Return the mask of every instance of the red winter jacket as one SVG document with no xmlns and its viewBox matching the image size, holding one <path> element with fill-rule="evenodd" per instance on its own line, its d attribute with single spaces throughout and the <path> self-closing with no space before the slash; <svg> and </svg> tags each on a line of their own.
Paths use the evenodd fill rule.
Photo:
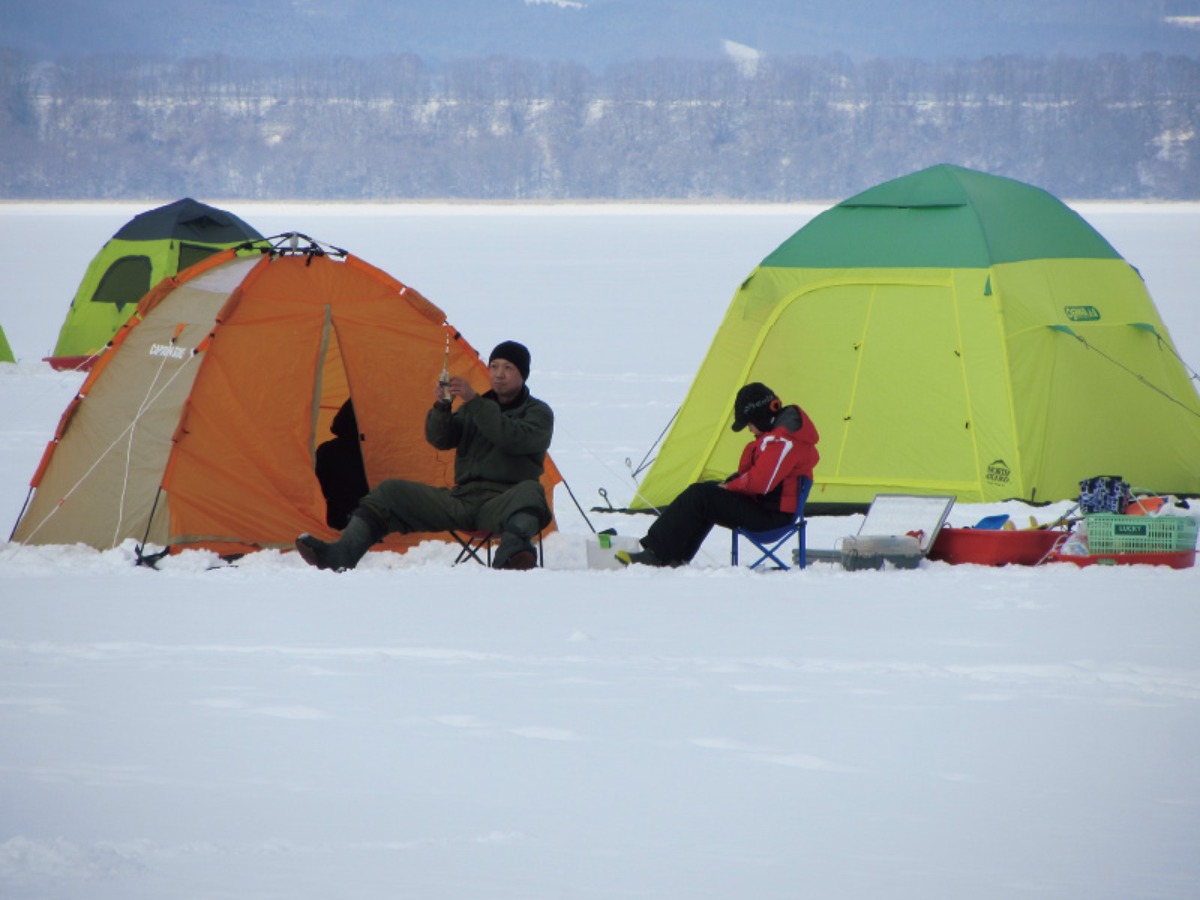
<svg viewBox="0 0 1200 900">
<path fill-rule="evenodd" d="M 724 484 L 727 489 L 741 493 L 763 497 L 767 505 L 788 513 L 796 513 L 801 478 L 812 479 L 814 468 L 820 458 L 816 446 L 820 436 L 811 420 L 795 405 L 784 408 L 775 418 L 772 429 L 759 436 L 743 450 L 737 473 Z"/>
</svg>

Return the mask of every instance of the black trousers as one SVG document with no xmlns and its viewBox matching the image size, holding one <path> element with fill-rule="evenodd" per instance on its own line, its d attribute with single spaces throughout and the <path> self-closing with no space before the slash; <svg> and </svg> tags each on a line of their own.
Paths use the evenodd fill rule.
<svg viewBox="0 0 1200 900">
<path fill-rule="evenodd" d="M 793 520 L 792 514 L 762 507 L 759 498 L 726 490 L 719 482 L 700 482 L 690 486 L 665 508 L 640 543 L 665 563 L 677 564 L 691 561 L 714 525 L 730 528 L 739 527 L 755 532 L 785 526 Z"/>
</svg>

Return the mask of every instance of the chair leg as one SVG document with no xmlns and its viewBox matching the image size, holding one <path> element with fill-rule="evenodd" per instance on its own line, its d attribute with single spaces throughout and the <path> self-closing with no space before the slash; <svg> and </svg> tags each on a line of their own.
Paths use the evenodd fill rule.
<svg viewBox="0 0 1200 900">
<path fill-rule="evenodd" d="M 479 564 L 490 568 L 492 560 L 492 534 L 480 535 L 476 536 L 469 534 L 465 537 L 454 531 L 449 532 L 460 545 L 461 549 L 453 564 L 457 565 L 471 558 Z M 481 550 L 486 551 L 486 562 L 478 556 Z"/>
<path fill-rule="evenodd" d="M 740 538 L 744 537 L 760 554 L 759 558 L 748 567 L 755 570 L 768 560 L 773 561 L 778 569 L 786 571 L 792 567 L 779 556 L 779 552 L 786 544 L 791 535 L 787 535 L 773 544 L 761 543 L 752 535 L 734 527 L 731 531 L 731 565 L 738 566 Z M 806 568 L 806 521 L 802 520 L 794 529 L 797 541 L 796 567 L 802 569 Z"/>
<path fill-rule="evenodd" d="M 750 568 L 756 568 L 764 563 L 769 559 L 775 562 L 777 568 L 783 571 L 787 571 L 790 567 L 776 555 L 781 546 L 786 542 L 787 537 L 769 547 L 762 545 L 757 545 L 762 555 Z"/>
<path fill-rule="evenodd" d="M 480 564 L 490 568 L 493 561 L 492 541 L 494 534 L 481 535 L 477 536 L 469 534 L 465 537 L 454 531 L 449 532 L 460 545 L 461 549 L 453 564 L 456 565 L 469 559 L 473 559 Z M 539 530 L 536 538 L 538 567 L 544 568 L 544 553 L 543 530 Z M 486 562 L 479 557 L 480 550 L 485 550 Z"/>
</svg>

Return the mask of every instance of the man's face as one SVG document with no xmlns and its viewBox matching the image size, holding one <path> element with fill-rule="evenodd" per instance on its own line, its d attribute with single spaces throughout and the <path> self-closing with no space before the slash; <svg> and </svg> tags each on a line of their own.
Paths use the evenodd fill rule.
<svg viewBox="0 0 1200 900">
<path fill-rule="evenodd" d="M 492 388 L 502 400 L 512 399 L 521 391 L 524 383 L 520 372 L 515 365 L 505 359 L 495 359 L 489 365 L 489 379 Z"/>
</svg>

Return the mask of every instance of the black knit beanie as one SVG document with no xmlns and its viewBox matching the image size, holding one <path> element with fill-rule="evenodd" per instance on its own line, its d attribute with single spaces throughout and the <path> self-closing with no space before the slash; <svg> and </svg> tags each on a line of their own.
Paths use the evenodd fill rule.
<svg viewBox="0 0 1200 900">
<path fill-rule="evenodd" d="M 514 341 L 504 341 L 496 346 L 489 357 L 489 365 L 497 359 L 508 361 L 516 367 L 520 373 L 523 381 L 527 381 L 530 372 L 531 356 L 529 350 L 523 345 Z"/>
</svg>

